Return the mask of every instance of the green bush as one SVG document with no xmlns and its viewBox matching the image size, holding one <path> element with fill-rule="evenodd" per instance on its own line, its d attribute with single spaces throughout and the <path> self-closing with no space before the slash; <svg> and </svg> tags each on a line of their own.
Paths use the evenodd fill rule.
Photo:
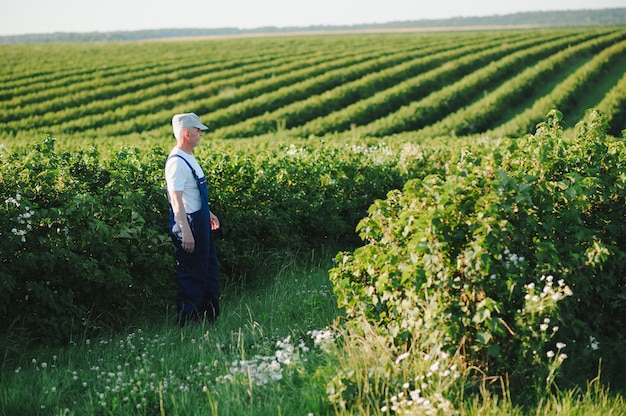
<svg viewBox="0 0 626 416">
<path fill-rule="evenodd" d="M 624 342 L 624 333 L 620 320 L 626 313 L 626 281 L 624 275 L 625 207 L 624 198 L 626 150 L 622 141 L 611 141 L 605 136 L 606 126 L 600 113 L 591 111 L 575 139 L 567 141 L 562 137 L 560 112 L 552 110 L 546 123 L 539 124 L 536 134 L 522 139 L 505 141 L 485 152 L 462 150 L 447 165 L 446 172 L 408 181 L 402 190 L 391 191 L 385 200 L 376 201 L 358 227 L 364 245 L 353 252 L 338 253 L 331 276 L 339 302 L 350 320 L 369 319 L 395 346 L 409 343 L 415 333 L 429 334 L 438 343 L 443 342 L 449 353 L 462 352 L 468 364 L 491 376 L 506 376 L 514 393 L 527 392 L 533 387 L 551 385 L 555 376 L 555 364 L 563 364 L 571 383 L 597 375 L 600 356 L 609 375 L 618 369 L 621 358 L 610 351 Z"/>
<path fill-rule="evenodd" d="M 96 328 L 123 325 L 140 312 L 162 311 L 173 302 L 176 282 L 171 244 L 167 235 L 168 209 L 163 171 L 167 154 L 159 147 L 142 154 L 135 148 L 108 149 L 104 155 L 94 148 L 70 152 L 55 150 L 55 139 L 48 137 L 41 142 L 18 151 L 0 151 L 0 273 L 0 330 L 23 328 L 32 336 L 67 341 L 72 334 Z M 243 283 L 251 285 L 264 280 L 292 253 L 310 255 L 310 251 L 354 247 L 357 243 L 354 228 L 372 201 L 405 182 L 409 165 L 399 163 L 399 157 L 384 147 L 337 145 L 311 149 L 292 147 L 253 154 L 240 151 L 216 151 L 212 148 L 198 148 L 197 156 L 209 180 L 211 207 L 220 218 L 223 228 L 217 235 L 218 256 L 225 284 Z"/>
<path fill-rule="evenodd" d="M 222 229 L 219 234 L 218 251 L 222 269 L 228 275 L 246 275 L 249 282 L 255 275 L 289 253 L 309 255 L 310 250 L 335 250 L 357 246 L 358 239 L 354 232 L 357 223 L 367 212 L 367 208 L 374 199 L 382 197 L 388 190 L 401 187 L 411 170 L 416 171 L 420 166 L 414 163 L 408 167 L 401 163 L 402 155 L 394 153 L 384 146 L 321 145 L 310 148 L 292 145 L 278 149 L 258 152 L 240 151 L 217 152 L 213 149 L 199 149 L 197 157 L 201 162 L 209 183 L 211 208 L 220 219 Z"/>
<path fill-rule="evenodd" d="M 0 314 L 4 323 L 27 329 L 35 336 L 45 336 L 57 340 L 67 340 L 70 334 L 84 330 L 90 321 L 117 322 L 140 310 L 145 302 L 154 303 L 172 289 L 163 270 L 169 270 L 169 262 L 159 255 L 167 242 L 161 229 L 154 228 L 153 224 L 166 221 L 163 209 L 150 196 L 161 184 L 156 172 L 145 171 L 151 164 L 141 164 L 136 151 L 122 150 L 104 163 L 95 149 L 85 150 L 74 154 L 54 151 L 54 139 L 47 138 L 25 153 L 2 154 L 0 199 L 3 203 L 0 274 L 1 296 Z"/>
</svg>

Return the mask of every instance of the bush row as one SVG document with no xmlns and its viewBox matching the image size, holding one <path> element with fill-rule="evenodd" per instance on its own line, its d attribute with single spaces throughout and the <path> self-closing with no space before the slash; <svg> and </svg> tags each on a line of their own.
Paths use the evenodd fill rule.
<svg viewBox="0 0 626 416">
<path fill-rule="evenodd" d="M 471 45 L 461 50 L 453 50 L 445 54 L 444 63 L 428 71 L 415 72 L 417 75 L 392 84 L 392 86 L 381 91 L 373 93 L 367 98 L 357 101 L 338 111 L 311 121 L 293 130 L 302 136 L 320 135 L 330 131 L 344 131 L 356 126 L 366 125 L 379 118 L 387 115 L 412 102 L 430 94 L 480 68 L 484 65 L 507 54 L 542 41 L 542 37 L 531 39 L 524 37 L 520 40 L 511 37 L 505 41 L 498 39 L 493 42 L 485 42 Z"/>
<path fill-rule="evenodd" d="M 623 33 L 621 28 L 478 32 L 473 33 L 403 34 L 219 40 L 197 42 L 112 45 L 108 44 L 25 46 L 1 48 L 7 64 L 0 77 L 0 121 L 0 134 L 5 140 L 20 139 L 29 140 L 47 133 L 59 136 L 107 140 L 113 136 L 136 135 L 151 139 L 169 134 L 167 123 L 173 113 L 191 111 L 198 113 L 209 126 L 214 137 L 248 137 L 286 129 L 291 136 L 323 135 L 363 127 L 357 134 L 377 137 L 427 127 L 441 119 L 445 122 L 419 134 L 427 138 L 451 131 L 458 135 L 480 133 L 497 126 L 525 108 L 545 89 L 567 76 L 570 69 L 618 42 Z M 523 46 L 533 50 L 534 59 L 518 58 L 515 64 L 509 63 L 487 79 L 480 76 L 491 60 L 501 60 L 506 53 L 516 54 Z M 611 76 L 606 82 L 596 84 L 597 93 L 590 95 L 577 95 L 580 109 L 596 105 L 600 95 L 613 87 Z M 546 41 L 556 38 L 569 41 L 560 54 Z M 582 41 L 593 37 L 604 43 L 581 47 Z M 553 57 L 567 55 L 567 62 L 548 58 L 548 46 Z M 526 69 L 531 76 L 521 79 L 513 76 Z M 469 76 L 478 82 L 460 84 L 456 82 Z M 476 116 L 476 108 L 487 108 L 487 114 Z M 463 111 L 446 118 L 448 114 L 464 107 Z M 537 51 L 537 45 L 546 45 L 546 51 Z M 497 89 L 504 82 L 507 90 Z M 449 85 L 460 87 L 452 92 Z M 619 107 L 606 107 L 619 112 Z"/>
<path fill-rule="evenodd" d="M 349 58 L 331 60 L 326 65 L 325 70 L 320 71 L 319 65 L 313 66 L 308 71 L 315 71 L 314 76 L 302 77 L 295 82 L 291 81 L 283 83 L 275 90 L 240 102 L 209 115 L 207 122 L 216 137 L 226 138 L 235 137 L 249 137 L 267 132 L 267 130 L 251 129 L 252 125 L 245 124 L 237 129 L 238 121 L 261 117 L 262 125 L 266 125 L 264 113 L 272 112 L 296 102 L 305 100 L 312 95 L 317 95 L 359 79 L 371 73 L 378 73 L 389 68 L 397 69 L 397 78 L 408 72 L 403 66 L 408 57 L 414 54 L 421 57 L 436 48 L 429 44 L 430 48 L 416 47 L 411 50 L 387 54 L 383 53 L 356 55 Z M 275 120 L 269 119 L 269 124 L 275 126 Z"/>
<path fill-rule="evenodd" d="M 626 72 L 616 84 L 605 96 L 602 101 L 598 104 L 597 108 L 602 112 L 607 115 L 607 121 L 609 125 L 609 133 L 614 136 L 619 136 L 620 130 L 624 127 L 626 118 Z M 620 120 L 622 124 L 620 127 Z"/>
<path fill-rule="evenodd" d="M 551 92 L 535 102 L 531 107 L 517 115 L 496 129 L 498 136 L 518 137 L 532 130 L 535 126 L 551 108 L 557 107 L 564 112 L 569 112 L 571 108 L 579 102 L 578 96 L 589 92 L 594 84 L 604 77 L 607 70 L 623 57 L 623 53 L 626 48 L 626 41 L 620 41 L 600 52 L 555 87 Z M 616 122 L 621 119 L 616 118 Z"/>
<path fill-rule="evenodd" d="M 188 43 L 169 50 L 162 45 L 150 45 L 149 49 L 155 55 L 147 58 L 145 50 L 140 52 L 131 44 L 112 52 L 109 45 L 88 45 L 89 52 L 110 54 L 111 59 L 107 65 L 97 66 L 97 61 L 76 51 L 71 62 L 81 62 L 84 66 L 80 69 L 72 70 L 67 61 L 56 67 L 49 56 L 39 58 L 48 64 L 41 71 L 59 71 L 54 80 L 44 75 L 34 75 L 29 82 L 22 79 L 19 72 L 5 82 L 0 95 L 7 97 L 0 109 L 0 119 L 5 121 L 2 130 L 9 132 L 48 126 L 53 118 L 57 131 L 76 132 L 111 127 L 118 123 L 117 130 L 126 133 L 129 127 L 134 131 L 137 123 L 132 123 L 123 129 L 125 118 L 141 116 L 149 120 L 160 118 L 154 116 L 165 108 L 170 115 L 173 103 L 196 102 L 195 107 L 200 113 L 214 111 L 215 101 L 221 106 L 245 99 L 238 93 L 247 94 L 246 99 L 260 94 L 254 88 L 265 87 L 265 92 L 275 89 L 271 84 L 286 73 L 288 82 L 305 78 L 312 74 L 301 74 L 295 78 L 297 69 L 310 70 L 330 59 L 336 61 L 355 54 L 355 49 L 346 47 L 343 41 L 333 42 L 334 47 L 320 50 L 303 42 L 288 49 L 266 40 L 251 51 L 251 46 L 242 41 L 231 51 L 213 42 L 198 44 Z M 381 54 L 380 45 L 356 49 L 362 53 L 372 52 L 376 56 Z M 226 88 L 238 91 L 227 100 L 219 93 Z M 206 100 L 207 96 L 218 100 L 209 100 L 207 108 L 197 102 Z M 139 55 L 144 59 L 136 64 L 133 59 Z M 154 120 L 143 127 L 155 128 Z M 132 53 L 134 57 L 125 59 L 123 53 Z M 263 84 L 249 85 L 260 79 L 264 80 Z M 60 54 L 68 54 L 71 50 L 61 50 Z M 38 56 L 39 51 L 31 51 L 33 56 Z M 20 62 L 14 62 L 19 68 Z"/>
<path fill-rule="evenodd" d="M 162 131 L 163 120 L 171 116 L 171 112 L 185 112 L 191 102 L 196 113 L 209 115 L 203 117 L 203 121 L 213 128 L 228 122 L 232 122 L 233 117 L 242 116 L 239 112 L 241 108 L 251 107 L 250 102 L 265 105 L 262 98 L 269 94 L 276 96 L 274 91 L 283 87 L 346 65 L 365 59 L 369 56 L 355 56 L 354 52 L 338 55 L 339 51 L 331 53 L 294 59 L 293 55 L 285 57 L 275 56 L 268 67 L 266 61 L 262 65 L 251 65 L 243 67 L 239 74 L 232 73 L 224 79 L 223 74 L 209 73 L 199 77 L 180 80 L 169 95 L 165 93 L 135 105 L 110 110 L 103 114 L 80 118 L 59 126 L 60 131 L 82 131 L 89 136 L 117 136 L 137 131 L 138 125 L 145 129 L 158 129 Z M 237 67 L 239 62 L 232 62 Z"/>
<path fill-rule="evenodd" d="M 420 45 L 411 50 L 407 50 L 381 57 L 351 68 L 346 68 L 326 74 L 320 79 L 307 81 L 328 86 L 321 92 L 283 106 L 269 113 L 254 117 L 218 130 L 214 134 L 224 137 L 252 137 L 273 131 L 279 123 L 283 123 L 287 129 L 302 125 L 316 118 L 346 107 L 355 102 L 363 100 L 379 91 L 401 82 L 414 74 L 432 70 L 451 59 L 481 50 L 486 46 L 482 43 L 476 43 L 474 37 L 461 41 L 448 39 L 441 43 L 425 44 Z M 293 89 L 297 91 L 302 89 L 302 85 L 295 85 L 284 90 L 284 95 Z M 488 44 L 501 43 L 502 39 L 496 38 L 489 40 Z M 311 133 L 304 132 L 304 138 Z M 411 97 L 407 94 L 406 100 Z"/>
<path fill-rule="evenodd" d="M 72 84 L 33 93 L 36 104 L 27 104 L 25 98 L 31 97 L 17 97 L 13 100 L 19 105 L 19 109 L 5 112 L 1 117 L 6 120 L 5 130 L 17 130 L 25 128 L 39 128 L 53 123 L 65 131 L 82 131 L 99 127 L 141 114 L 154 113 L 171 108 L 171 100 L 176 99 L 192 100 L 204 94 L 219 92 L 221 78 L 230 77 L 231 85 L 237 85 L 232 78 L 247 71 L 254 71 L 263 76 L 262 70 L 269 66 L 275 67 L 280 58 L 276 57 L 272 62 L 268 59 L 250 59 L 246 61 L 234 61 L 212 63 L 207 62 L 200 66 L 197 62 L 185 66 L 177 63 L 150 68 L 128 69 L 120 74 L 109 76 L 105 73 L 95 78 Z M 210 84 L 214 90 L 198 92 L 193 86 Z M 78 105 L 81 112 L 75 111 Z M 178 92 L 181 96 L 175 97 Z"/>
<path fill-rule="evenodd" d="M 29 329 L 33 335 L 67 340 L 72 333 L 104 324 L 114 325 L 143 310 L 155 308 L 161 312 L 173 299 L 175 283 L 171 243 L 167 234 L 168 210 L 163 174 L 166 152 L 158 148 L 142 154 L 135 148 L 110 149 L 105 156 L 95 148 L 70 152 L 55 150 L 55 139 L 49 137 L 41 142 L 21 150 L 0 151 L 0 311 L 2 331 L 11 326 Z M 328 145 L 311 150 L 301 147 L 278 148 L 253 154 L 221 148 L 198 148 L 197 155 L 209 179 L 212 209 L 221 219 L 223 228 L 217 235 L 217 245 L 225 284 L 253 284 L 266 275 L 276 258 L 292 252 L 310 254 L 311 250 L 350 246 L 355 241 L 354 228 L 373 200 L 402 185 L 410 171 L 416 171 L 423 160 L 400 162 L 400 158 L 384 147 Z"/>
<path fill-rule="evenodd" d="M 622 385 L 621 365 L 626 334 L 621 320 L 626 313 L 626 225 L 626 179 L 622 171 L 626 158 L 626 143 L 607 139 L 604 118 L 596 111 L 590 112 L 585 122 L 579 124 L 577 138 L 568 141 L 562 138 L 562 114 L 553 110 L 548 121 L 539 125 L 536 134 L 522 139 L 505 140 L 482 153 L 462 148 L 449 160 L 445 172 L 407 181 L 402 191 L 396 189 L 370 207 L 369 214 L 358 226 L 364 245 L 352 252 L 339 253 L 331 276 L 338 299 L 349 319 L 358 323 L 363 318 L 375 325 L 391 344 L 410 350 L 409 342 L 416 333 L 431 342 L 427 349 L 462 355 L 469 368 L 478 369 L 479 378 L 501 377 L 518 399 L 537 386 L 554 387 L 555 369 L 563 364 L 564 383 L 583 385 L 598 374 L 601 359 L 603 380 Z"/>
<path fill-rule="evenodd" d="M 483 132 L 501 123 L 506 115 L 503 109 L 517 108 L 517 104 L 533 94 L 550 79 L 555 79 L 555 75 L 569 70 L 569 66 L 584 57 L 590 57 L 607 47 L 626 38 L 626 31 L 621 30 L 614 32 L 606 33 L 593 39 L 566 48 L 533 66 L 526 68 L 516 76 L 507 80 L 482 98 L 436 122 L 415 133 L 422 137 L 431 137 L 450 134 L 460 136 Z"/>
<path fill-rule="evenodd" d="M 577 43 L 590 38 L 592 34 L 586 33 L 581 36 L 580 34 L 565 36 L 561 34 L 555 39 L 555 34 L 542 39 L 532 40 L 534 46 L 521 50 L 514 51 L 500 59 L 495 60 L 475 71 L 419 100 L 412 102 L 385 116 L 357 128 L 357 133 L 366 136 L 383 137 L 391 134 L 420 129 L 443 118 L 448 114 L 475 100 L 483 94 L 485 90 L 516 74 L 520 69 L 534 65 L 539 61 L 552 55 L 571 43 Z"/>
</svg>

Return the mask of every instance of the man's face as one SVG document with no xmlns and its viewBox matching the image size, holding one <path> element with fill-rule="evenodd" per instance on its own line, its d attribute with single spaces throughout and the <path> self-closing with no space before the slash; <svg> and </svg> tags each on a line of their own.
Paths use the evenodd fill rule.
<svg viewBox="0 0 626 416">
<path fill-rule="evenodd" d="M 202 130 L 198 128 L 194 127 L 192 127 L 187 129 L 189 143 L 194 147 L 198 145 L 202 136 Z"/>
</svg>

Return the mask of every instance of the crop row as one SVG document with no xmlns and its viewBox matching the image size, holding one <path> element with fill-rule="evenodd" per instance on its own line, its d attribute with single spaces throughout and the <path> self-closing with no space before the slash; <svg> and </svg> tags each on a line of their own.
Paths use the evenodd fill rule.
<svg viewBox="0 0 626 416">
<path fill-rule="evenodd" d="M 94 95 L 97 88 L 81 88 L 88 99 L 94 99 L 88 104 L 78 101 L 72 91 L 65 91 L 57 101 L 64 110 L 50 111 L 48 117 L 38 115 L 38 109 L 26 108 L 21 110 L 29 115 L 16 122 L 4 124 L 5 130 L 20 130 L 26 128 L 35 128 L 53 123 L 60 124 L 62 131 L 77 132 L 128 120 L 130 130 L 135 128 L 133 119 L 140 115 L 149 114 L 154 118 L 155 112 L 164 111 L 171 113 L 172 103 L 193 102 L 196 109 L 201 104 L 202 97 L 210 96 L 212 102 L 225 102 L 229 104 L 235 100 L 258 94 L 266 89 L 273 89 L 282 84 L 289 84 L 335 68 L 344 66 L 365 59 L 372 59 L 384 53 L 379 44 L 371 50 L 367 48 L 359 49 L 338 48 L 331 51 L 321 51 L 315 57 L 295 56 L 292 51 L 281 51 L 267 57 L 262 55 L 262 63 L 255 67 L 243 65 L 242 59 L 251 59 L 245 57 L 230 61 L 229 65 L 234 68 L 228 75 L 210 66 L 195 65 L 195 71 L 201 75 L 188 73 L 189 64 L 178 64 L 178 68 L 169 66 L 160 76 L 144 81 L 134 73 L 128 74 L 131 84 L 143 83 L 146 88 L 129 91 L 125 94 L 120 94 L 109 100 L 103 100 L 106 97 Z M 119 88 L 115 78 L 110 78 L 103 88 L 109 90 Z M 237 90 L 236 94 L 221 94 L 222 91 Z M 116 129 L 115 134 L 125 131 L 123 127 Z M 14 103 L 8 102 L 7 107 L 15 108 Z M 79 113 L 75 109 L 78 105 L 81 105 Z M 211 110 L 211 102 L 207 106 Z M 95 83 L 91 80 L 85 82 Z"/>
<path fill-rule="evenodd" d="M 99 117 L 112 116 L 106 121 L 82 123 L 78 119 L 67 128 L 85 130 L 91 128 L 99 129 L 94 134 L 125 134 L 135 131 L 138 119 L 145 128 L 158 128 L 162 120 L 170 117 L 173 112 L 183 112 L 192 105 L 195 112 L 208 114 L 204 121 L 209 122 L 208 117 L 212 116 L 213 112 L 228 107 L 232 115 L 232 107 L 263 94 L 269 94 L 285 85 L 292 85 L 302 79 L 309 79 L 337 69 L 367 61 L 380 55 L 380 50 L 364 55 L 330 56 L 322 58 L 299 59 L 280 66 L 269 66 L 265 71 L 244 72 L 239 76 L 205 84 L 198 80 L 204 87 L 196 88 L 192 85 L 178 89 L 165 100 L 160 96 L 130 108 L 128 112 L 118 113 L 110 112 Z M 174 102 L 174 110 L 171 109 Z"/>
<path fill-rule="evenodd" d="M 25 106 L 21 108 L 24 117 L 14 119 L 18 122 L 11 123 L 8 119 L 7 128 L 19 128 L 25 125 L 37 127 L 54 122 L 58 124 L 69 122 L 64 128 L 74 131 L 80 131 L 82 123 L 71 123 L 91 115 L 100 115 L 127 106 L 135 108 L 138 104 L 144 107 L 155 100 L 162 103 L 168 103 L 180 90 L 197 92 L 190 80 L 193 80 L 201 85 L 206 84 L 214 86 L 218 85 L 222 79 L 230 79 L 234 76 L 243 76 L 249 71 L 257 76 L 264 76 L 268 71 L 273 71 L 277 62 L 286 66 L 298 57 L 289 57 L 246 62 L 233 62 L 201 67 L 190 65 L 183 67 L 179 65 L 161 68 L 146 79 L 141 73 L 136 73 L 132 80 L 116 85 L 116 79 L 110 79 L 105 86 L 91 90 L 87 88 L 79 88 L 82 97 L 75 95 L 72 91 L 54 92 L 56 99 L 37 106 Z M 80 106 L 79 118 L 74 109 Z M 14 112 L 13 116 L 20 115 L 19 112 Z"/>
<path fill-rule="evenodd" d="M 545 39 L 525 39 L 519 42 L 500 45 L 468 55 L 463 56 L 431 71 L 420 74 L 413 78 L 407 79 L 366 99 L 353 103 L 340 111 L 310 122 L 300 127 L 297 131 L 303 135 L 319 135 L 326 131 L 339 131 L 354 127 L 372 124 L 370 120 L 380 120 L 404 107 L 442 90 L 442 86 L 448 85 L 477 72 L 486 65 L 490 65 L 496 58 L 504 59 L 519 50 L 525 54 L 534 49 L 526 49 L 536 44 L 542 44 L 538 48 L 547 53 L 552 50 L 551 43 L 545 44 L 552 37 Z M 555 42 L 559 45 L 572 40 L 569 36 L 563 40 Z M 392 132 L 384 132 L 384 136 Z"/>
<path fill-rule="evenodd" d="M 509 79 L 471 104 L 416 132 L 420 137 L 429 137 L 449 135 L 455 135 L 460 136 L 484 132 L 499 124 L 509 108 L 515 107 L 517 103 L 533 96 L 541 85 L 558 78 L 566 71 L 571 70 L 571 64 L 583 65 L 588 58 L 601 51 L 609 45 L 626 38 L 626 31 L 619 31 L 614 33 L 571 46 L 532 66 L 526 68 L 517 75 Z"/>
<path fill-rule="evenodd" d="M 536 64 L 538 60 L 548 57 L 573 41 L 577 42 L 589 38 L 589 34 L 570 36 L 553 40 L 511 53 L 496 61 L 495 60 L 455 82 L 440 89 L 419 100 L 414 101 L 383 117 L 378 118 L 366 125 L 357 128 L 357 132 L 362 135 L 379 137 L 406 131 L 418 130 L 446 115 L 470 103 L 491 86 L 504 80 L 519 72 L 520 68 L 524 68 Z"/>
<path fill-rule="evenodd" d="M 236 123 L 240 120 L 256 116 L 282 107 L 296 101 L 305 99 L 312 95 L 318 94 L 343 84 L 363 77 L 370 73 L 392 68 L 405 75 L 414 68 L 403 63 L 410 56 L 416 56 L 420 58 L 410 60 L 411 63 L 433 53 L 437 47 L 421 48 L 411 51 L 404 51 L 386 56 L 369 56 L 360 62 L 354 61 L 347 65 L 334 63 L 333 67 L 312 77 L 303 77 L 293 83 L 283 83 L 275 89 L 264 94 L 252 97 L 216 111 L 210 114 L 205 118 L 211 130 Z"/>
<path fill-rule="evenodd" d="M 280 105 L 289 99 L 294 100 L 325 89 L 330 85 L 335 85 L 383 67 L 393 66 L 403 61 L 408 54 L 431 53 L 433 49 L 428 42 L 423 44 L 406 43 L 398 52 L 388 51 L 386 47 L 369 51 L 355 51 L 350 55 L 345 56 L 337 55 L 327 61 L 320 60 L 300 61 L 300 67 L 290 69 L 282 74 L 277 71 L 271 77 L 261 78 L 254 82 L 245 83 L 234 81 L 224 80 L 222 93 L 215 95 L 205 94 L 205 97 L 191 97 L 182 91 L 176 102 L 180 103 L 174 113 L 192 107 L 196 112 L 207 115 L 202 119 L 212 128 L 227 125 L 265 112 Z M 106 126 L 101 130 L 90 134 L 100 135 L 106 133 L 117 135 L 130 133 L 136 129 L 133 120 L 120 120 L 119 122 Z M 141 125 L 151 128 L 158 128 L 160 120 L 169 118 L 172 113 L 171 107 L 156 112 L 143 112 L 141 116 Z"/>
<path fill-rule="evenodd" d="M 361 50 L 373 46 L 364 38 L 346 38 L 332 42 L 332 48 L 327 47 L 328 42 L 321 38 L 316 43 L 296 40 L 287 41 L 268 38 L 263 40 L 245 39 L 232 43 L 228 41 L 216 42 L 182 42 L 144 43 L 138 42 L 102 44 L 77 44 L 17 45 L 2 49 L 4 62 L 7 65 L 0 74 L 0 80 L 4 88 L 10 90 L 31 85 L 43 81 L 51 84 L 79 74 L 87 80 L 95 75 L 106 77 L 143 68 L 174 64 L 181 67 L 187 64 L 201 66 L 206 62 L 216 63 L 241 61 L 255 57 L 273 57 L 287 52 L 293 55 L 312 54 L 332 50 Z"/>
<path fill-rule="evenodd" d="M 332 125 L 323 126 L 314 132 L 307 122 L 325 115 L 333 111 L 339 111 L 355 103 L 367 103 L 368 99 L 380 91 L 402 83 L 407 79 L 414 79 L 415 73 L 419 77 L 425 74 L 433 72 L 449 73 L 453 76 L 457 68 L 453 63 L 462 60 L 467 60 L 475 63 L 480 61 L 482 54 L 506 53 L 499 38 L 485 44 L 477 44 L 473 42 L 458 45 L 454 48 L 440 52 L 436 51 L 423 56 L 417 56 L 393 67 L 370 73 L 351 82 L 345 82 L 320 94 L 315 95 L 279 108 L 272 113 L 247 119 L 242 122 L 214 132 L 217 137 L 247 137 L 267 133 L 282 123 L 286 129 L 300 126 L 298 133 L 303 136 L 332 130 Z M 401 99 L 409 100 L 421 90 L 419 85 L 411 91 L 406 91 Z M 525 39 L 519 43 L 536 42 L 535 38 L 529 40 Z M 381 107 L 365 105 L 369 108 L 374 110 Z M 354 113 L 347 123 L 354 122 Z M 442 76 L 438 81 L 442 82 L 446 79 Z M 489 48 L 486 52 L 481 52 L 485 47 Z M 286 95 L 291 89 L 285 91 Z"/>
<path fill-rule="evenodd" d="M 598 110 L 607 115 L 607 122 L 609 125 L 609 133 L 618 136 L 620 132 L 620 128 L 615 125 L 614 120 L 622 120 L 626 119 L 626 72 L 618 82 L 606 95 L 602 101 L 597 106 Z"/>
<path fill-rule="evenodd" d="M 518 136 L 534 129 L 538 122 L 554 107 L 558 108 L 562 111 L 569 113 L 572 106 L 578 101 L 578 97 L 585 93 L 588 85 L 592 85 L 598 78 L 603 76 L 604 71 L 623 55 L 624 50 L 626 50 L 626 41 L 621 41 L 605 49 L 579 68 L 553 89 L 550 93 L 535 101 L 533 105 L 497 128 L 498 135 Z"/>
<path fill-rule="evenodd" d="M 184 79 L 202 82 L 199 76 L 226 68 L 242 67 L 256 62 L 273 61 L 289 58 L 296 59 L 308 56 L 332 53 L 336 56 L 346 50 L 355 50 L 339 44 L 334 51 L 297 48 L 287 50 L 283 48 L 272 50 L 266 54 L 259 52 L 253 55 L 215 56 L 205 53 L 197 53 L 184 60 L 169 59 L 164 62 L 154 59 L 137 63 L 133 62 L 120 64 L 113 67 L 106 66 L 100 67 L 88 60 L 83 65 L 89 69 L 82 68 L 71 70 L 60 67 L 53 73 L 42 76 L 34 76 L 29 79 L 18 78 L 14 83 L 7 79 L 3 85 L 2 99 L 7 106 L 22 105 L 38 102 L 45 102 L 81 91 L 92 94 L 91 98 L 103 99 L 110 95 L 120 95 L 115 93 L 115 89 L 123 89 L 125 84 L 136 84 L 142 81 L 146 86 L 166 82 L 159 77 L 165 75 L 173 79 Z M 113 90 L 107 95 L 106 90 Z M 208 52 L 206 47 L 203 52 Z"/>
<path fill-rule="evenodd" d="M 307 49 L 288 50 L 280 49 L 268 54 L 261 53 L 231 57 L 208 57 L 200 55 L 196 58 L 181 61 L 175 60 L 166 64 L 157 62 L 130 65 L 112 70 L 105 68 L 87 76 L 83 73 L 68 77 L 59 76 L 55 81 L 42 81 L 46 84 L 36 83 L 29 83 L 26 91 L 14 91 L 19 104 L 26 104 L 24 92 L 30 91 L 35 96 L 40 95 L 45 98 L 66 95 L 74 90 L 88 90 L 92 94 L 97 94 L 96 98 L 104 99 L 108 96 L 115 95 L 115 89 L 121 89 L 127 84 L 146 83 L 144 88 L 168 82 L 186 80 L 187 84 L 181 87 L 187 88 L 191 85 L 202 85 L 239 75 L 235 72 L 231 74 L 222 72 L 229 69 L 237 69 L 241 71 L 256 72 L 258 68 L 248 65 L 261 64 L 274 66 L 278 72 L 282 62 L 315 58 L 322 62 L 327 59 L 338 59 L 342 54 L 355 53 L 355 49 L 339 45 L 333 50 L 321 50 L 317 51 L 311 48 Z M 356 50 L 367 54 L 371 51 L 363 47 Z M 381 53 L 381 47 L 372 48 L 372 52 Z M 62 89 L 68 85 L 73 85 L 71 90 Z M 61 88 L 54 88 L 58 82 Z M 40 90 L 45 86 L 45 94 Z M 217 73 L 224 74 L 218 78 Z M 211 78 L 205 78 L 210 73 Z M 112 94 L 106 91 L 112 89 Z"/>
<path fill-rule="evenodd" d="M 475 134 L 491 131 L 501 134 L 526 134 L 551 107 L 588 108 L 601 104 L 617 132 L 624 127 L 621 90 L 617 87 L 618 75 L 602 83 L 597 80 L 609 66 L 615 75 L 626 70 L 624 28 L 595 29 L 482 31 L 461 33 L 349 35 L 115 44 L 49 45 L 7 45 L 0 47 L 8 65 L 0 69 L 0 141 L 31 139 L 49 133 L 64 139 L 163 139 L 171 137 L 169 121 L 175 112 L 195 111 L 210 128 L 209 135 L 218 138 L 241 138 L 272 134 L 278 130 L 290 137 L 322 136 L 339 132 L 377 137 L 400 133 L 426 137 Z M 594 84 L 595 94 L 584 94 Z"/>
<path fill-rule="evenodd" d="M 224 79 L 228 80 L 246 73 L 263 75 L 266 68 L 272 68 L 280 73 L 281 65 L 286 65 L 294 61 L 306 62 L 311 51 L 298 55 L 288 52 L 266 56 L 255 56 L 242 59 L 222 61 L 210 64 L 193 61 L 184 63 L 175 62 L 153 68 L 128 68 L 124 71 L 113 74 L 100 74 L 93 78 L 74 76 L 62 80 L 61 85 L 55 88 L 54 82 L 45 86 L 45 92 L 27 94 L 21 93 L 14 99 L 6 102 L 7 107 L 19 106 L 20 111 L 11 111 L 13 119 L 47 113 L 58 115 L 60 109 L 67 108 L 69 102 L 74 107 L 81 105 L 81 115 L 95 114 L 116 107 L 112 101 L 122 99 L 122 104 L 131 104 L 157 98 L 161 101 L 181 90 L 193 90 L 196 85 L 213 85 Z M 44 85 L 33 83 L 27 87 L 35 91 L 43 89 Z M 335 58 L 336 54 L 328 57 L 314 56 L 319 61 Z M 8 122 L 12 118 L 0 116 L 3 121 Z M 27 106 L 31 103 L 42 103 L 38 106 Z M 57 122 L 65 122 L 66 118 L 61 117 Z M 294 70 L 291 66 L 285 70 Z M 37 98 L 29 100 L 32 95 Z M 67 83 L 71 83 L 71 87 L 67 87 Z"/>
</svg>

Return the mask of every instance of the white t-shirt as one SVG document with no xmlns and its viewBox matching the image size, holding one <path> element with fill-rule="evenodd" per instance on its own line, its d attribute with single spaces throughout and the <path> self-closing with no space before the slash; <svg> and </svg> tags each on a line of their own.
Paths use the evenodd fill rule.
<svg viewBox="0 0 626 416">
<path fill-rule="evenodd" d="M 201 209 L 201 204 L 200 193 L 197 186 L 197 183 L 189 166 L 179 157 L 175 156 L 168 159 L 165 168 L 165 175 L 168 191 L 183 191 L 183 203 L 186 213 L 192 213 Z M 199 178 L 204 177 L 204 173 L 194 156 L 185 152 L 176 146 L 174 148 L 169 155 L 181 155 L 193 168 Z"/>
</svg>

